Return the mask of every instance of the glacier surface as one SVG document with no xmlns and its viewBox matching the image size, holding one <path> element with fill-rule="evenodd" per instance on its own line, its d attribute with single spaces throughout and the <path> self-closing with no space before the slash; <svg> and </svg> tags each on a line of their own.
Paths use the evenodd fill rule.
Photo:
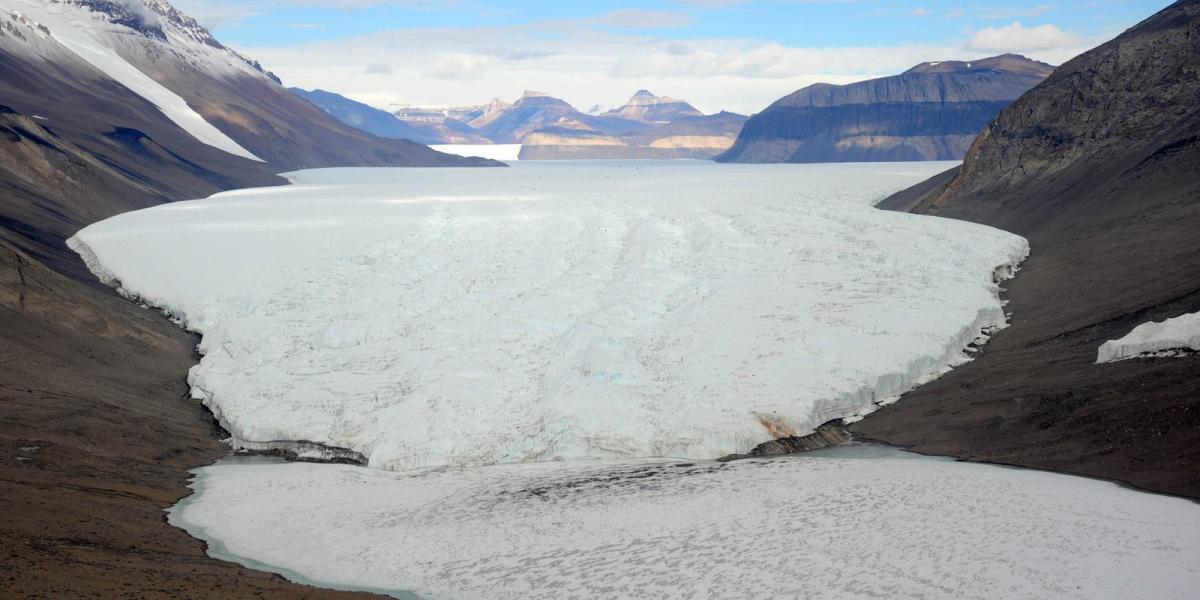
<svg viewBox="0 0 1200 600">
<path fill-rule="evenodd" d="M 1028 252 L 1026 241 L 1016 236 L 976 224 L 876 210 L 872 202 L 947 167 L 943 164 L 851 165 L 730 165 L 679 161 L 612 163 L 520 163 L 509 169 L 330 169 L 294 173 L 292 186 L 244 190 L 123 214 L 84 229 L 70 242 L 96 274 L 128 295 L 165 310 L 202 336 L 202 360 L 189 374 L 194 394 L 212 409 L 240 448 L 289 448 L 312 456 L 356 458 L 383 469 L 614 457 L 714 457 L 743 452 L 778 436 L 805 435 L 825 421 L 858 416 L 968 359 L 963 349 L 1006 321 L 993 275 L 1010 272 Z"/>
<path fill-rule="evenodd" d="M 464 144 L 443 144 L 441 145 L 431 145 L 431 149 L 450 154 L 467 157 L 480 157 L 509 162 L 518 160 L 522 144 L 496 144 L 492 145 L 480 144 L 476 145 Z"/>
<path fill-rule="evenodd" d="M 1142 324 L 1120 339 L 1108 341 L 1101 345 L 1098 351 L 1097 363 L 1113 362 L 1140 356 L 1156 356 L 1173 355 L 1182 352 L 1200 352 L 1200 312 L 1182 315 L 1159 322 L 1150 322 Z"/>
<path fill-rule="evenodd" d="M 791 457 L 730 463 L 661 461 L 547 463 L 392 472 L 342 465 L 221 463 L 198 470 L 196 494 L 171 510 L 170 521 L 229 553 L 218 557 L 269 567 L 306 582 L 378 590 L 407 590 L 429 599 L 713 598 L 718 599 L 818 598 L 1009 599 L 1048 598 L 1091 600 L 1137 598 L 1189 600 L 1200 586 L 1200 509 L 1194 502 L 1123 489 L 1107 482 L 1050 473 L 936 459 L 889 451 L 872 458 Z"/>
</svg>

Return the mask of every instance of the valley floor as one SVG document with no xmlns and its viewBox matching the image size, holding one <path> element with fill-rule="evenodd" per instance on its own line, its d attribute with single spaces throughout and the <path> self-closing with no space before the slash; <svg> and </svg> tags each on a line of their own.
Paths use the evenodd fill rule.
<svg viewBox="0 0 1200 600">
<path fill-rule="evenodd" d="M 67 279 L 4 247 L 0 252 L 0 416 L 4 460 L 0 467 L 0 511 L 20 517 L 0 522 L 0 595 L 19 597 L 113 597 L 127 592 L 142 597 L 337 597 L 342 594 L 293 585 L 280 578 L 205 557 L 202 543 L 167 525 L 161 511 L 185 495 L 188 470 L 213 462 L 226 452 L 209 415 L 188 398 L 183 375 L 194 362 L 194 337 L 109 291 Z M 921 388 L 910 405 L 883 410 L 858 427 L 861 434 L 913 445 L 922 451 L 1067 471 L 1092 473 L 1194 497 L 1200 492 L 1188 479 L 1196 460 L 1180 453 L 1171 469 L 1127 450 L 1141 440 L 1176 440 L 1183 451 L 1196 431 L 1196 413 L 1188 402 L 1195 398 L 1195 357 L 1168 361 L 1126 361 L 1087 387 L 1110 386 L 1104 404 L 1083 412 L 1069 396 L 1038 396 L 1039 382 L 1029 375 L 1043 364 L 1032 357 L 990 372 L 984 359 L 962 369 L 978 383 L 961 385 L 962 375 Z M 1057 272 L 1039 257 L 1036 253 L 1011 288 L 1017 322 L 1043 305 L 1029 299 L 1048 287 Z M 948 384 L 969 392 L 973 386 L 1017 390 L 1011 410 L 998 410 L 994 404 L 952 410 L 920 399 L 946 393 Z M 1061 422 L 1031 420 L 1027 403 L 1054 404 L 1089 426 L 1043 447 L 1026 433 L 1063 427 Z M 895 433 L 919 420 L 951 423 L 945 438 L 912 443 Z M 1164 390 L 1179 397 L 1176 403 L 1121 403 L 1140 390 Z M 961 442 L 971 436 L 1011 450 L 980 452 Z M 1023 342 L 986 348 L 1006 353 L 1019 351 Z M 1059 285 L 1056 298 L 1068 297 L 1069 287 Z"/>
</svg>

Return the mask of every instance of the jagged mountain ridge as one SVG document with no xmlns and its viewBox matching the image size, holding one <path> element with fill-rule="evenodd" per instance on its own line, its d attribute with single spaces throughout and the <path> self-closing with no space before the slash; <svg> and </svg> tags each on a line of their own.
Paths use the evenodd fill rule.
<svg viewBox="0 0 1200 600">
<path fill-rule="evenodd" d="M 1009 286 L 1012 325 L 989 342 L 978 359 L 917 390 L 853 427 L 857 434 L 929 452 L 1120 479 L 1148 489 L 1200 497 L 1200 357 L 1140 359 L 1097 365 L 1097 350 L 1105 341 L 1120 338 L 1140 324 L 1200 311 L 1200 107 L 1200 0 L 1178 1 L 1114 39 L 1070 61 L 999 114 L 975 140 L 963 165 L 884 201 L 883 207 L 984 223 L 1021 234 L 1031 241 L 1032 255 Z"/>
<path fill-rule="evenodd" d="M 728 112 L 706 115 L 684 101 L 654 95 L 646 90 L 639 91 L 623 107 L 595 114 L 581 112 L 569 103 L 543 92 L 527 91 L 512 104 L 495 98 L 486 105 L 446 107 L 395 106 L 392 113 L 399 127 L 384 116 L 385 112 L 328 92 L 309 92 L 293 89 L 294 93 L 310 101 L 346 123 L 378 135 L 449 144 L 521 144 L 523 159 L 558 159 L 711 158 L 731 146 L 747 117 Z"/>
<path fill-rule="evenodd" d="M 747 122 L 733 147 L 717 159 L 726 162 L 811 162 L 953 160 L 961 159 L 980 130 L 1002 109 L 1051 73 L 1053 67 L 1015 55 L 1003 55 L 976 61 L 951 61 L 918 65 L 901 74 L 847 85 L 815 84 L 783 97 Z"/>
</svg>

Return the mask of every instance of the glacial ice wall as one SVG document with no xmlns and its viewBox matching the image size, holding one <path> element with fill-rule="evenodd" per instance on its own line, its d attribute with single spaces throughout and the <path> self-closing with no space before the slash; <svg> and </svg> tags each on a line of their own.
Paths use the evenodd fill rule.
<svg viewBox="0 0 1200 600">
<path fill-rule="evenodd" d="M 203 334 L 202 359 L 189 375 L 194 394 L 210 407 L 242 448 L 277 448 L 364 459 L 372 466 L 390 469 L 580 458 L 668 456 L 710 458 L 748 450 L 777 436 L 804 435 L 825 421 L 861 415 L 968 358 L 964 347 L 1005 322 L 993 275 L 1011 271 L 1029 250 L 1022 238 L 980 225 L 874 210 L 872 201 L 932 174 L 946 165 L 719 166 L 706 163 L 525 164 L 500 170 L 336 169 L 295 173 L 293 186 L 239 191 L 130 213 L 88 227 L 70 241 L 99 277 Z"/>
</svg>

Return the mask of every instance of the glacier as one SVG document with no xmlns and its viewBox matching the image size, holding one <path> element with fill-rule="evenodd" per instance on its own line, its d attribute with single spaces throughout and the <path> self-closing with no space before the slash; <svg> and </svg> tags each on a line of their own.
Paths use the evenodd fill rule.
<svg viewBox="0 0 1200 600">
<path fill-rule="evenodd" d="M 1113 362 L 1141 356 L 1173 356 L 1188 352 L 1200 352 L 1200 312 L 1182 315 L 1159 322 L 1144 323 L 1135 328 L 1127 335 L 1117 340 L 1110 340 L 1101 345 L 1097 354 L 1097 363 Z"/>
<path fill-rule="evenodd" d="M 194 395 L 212 409 L 238 448 L 290 450 L 302 456 L 351 460 L 386 469 L 598 458 L 686 457 L 703 460 L 742 452 L 781 436 L 804 435 L 826 421 L 859 417 L 970 358 L 964 349 L 1006 323 L 997 281 L 1010 274 L 1029 251 L 1024 238 L 966 222 L 880 211 L 872 202 L 948 167 L 944 164 L 832 165 L 721 165 L 689 161 L 658 162 L 518 163 L 509 169 L 326 169 L 291 173 L 291 186 L 242 190 L 120 215 L 86 228 L 68 242 L 103 281 L 202 334 L 201 361 L 188 375 Z"/>
<path fill-rule="evenodd" d="M 840 448 L 833 453 L 727 463 L 663 461 L 576 462 L 427 469 L 399 473 L 341 465 L 225 462 L 198 470 L 194 494 L 170 511 L 169 521 L 219 549 L 214 556 L 278 572 L 305 583 L 391 593 L 399 597 L 495 599 L 654 598 L 658 599 L 891 598 L 978 600 L 1045 598 L 1092 600 L 1135 598 L 1189 600 L 1200 585 L 1200 511 L 1193 501 L 1124 489 L 1107 482 L 1059 474 L 923 457 L 887 449 L 865 455 Z"/>
<path fill-rule="evenodd" d="M 429 146 L 434 150 L 445 153 L 466 157 L 477 157 L 486 158 L 508 162 L 519 160 L 519 156 L 522 144 L 440 144 Z"/>
</svg>

